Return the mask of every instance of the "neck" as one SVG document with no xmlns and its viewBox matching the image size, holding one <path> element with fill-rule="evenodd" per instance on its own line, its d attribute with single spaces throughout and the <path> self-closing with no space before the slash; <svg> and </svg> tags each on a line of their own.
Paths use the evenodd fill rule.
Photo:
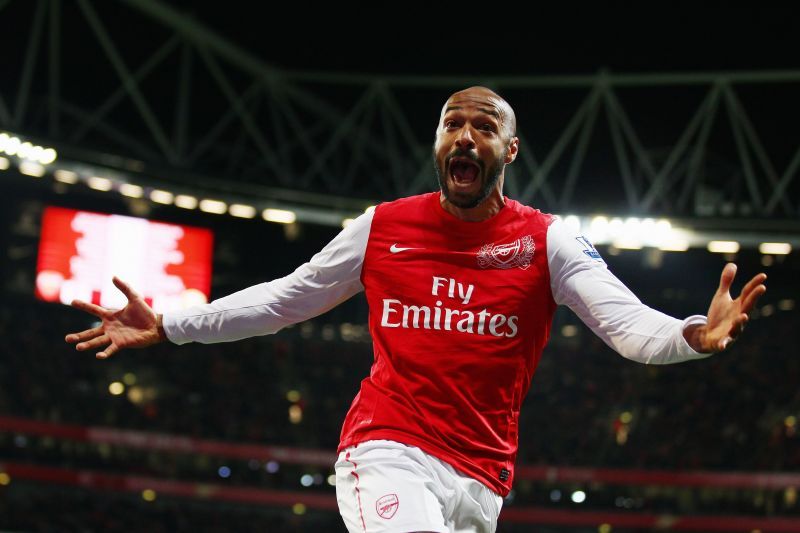
<svg viewBox="0 0 800 533">
<path fill-rule="evenodd" d="M 440 202 L 443 209 L 454 216 L 461 220 L 469 222 L 478 222 L 489 219 L 494 216 L 504 207 L 505 203 L 502 193 L 499 187 L 494 189 L 490 195 L 480 204 L 473 208 L 462 208 L 455 205 L 445 198 L 444 194 L 440 194 Z"/>
</svg>

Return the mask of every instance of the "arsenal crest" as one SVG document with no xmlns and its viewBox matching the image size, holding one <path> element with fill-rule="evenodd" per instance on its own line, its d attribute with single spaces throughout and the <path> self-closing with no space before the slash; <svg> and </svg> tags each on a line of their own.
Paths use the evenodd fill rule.
<svg viewBox="0 0 800 533">
<path fill-rule="evenodd" d="M 395 515 L 399 507 L 399 500 L 396 494 L 388 494 L 376 500 L 376 513 L 382 518 L 389 520 Z"/>
<path fill-rule="evenodd" d="M 482 247 L 477 255 L 478 264 L 480 268 L 491 268 L 508 269 L 516 267 L 523 269 L 527 269 L 530 265 L 535 249 L 535 245 L 531 236 L 527 235 L 508 244 L 487 244 Z"/>
</svg>

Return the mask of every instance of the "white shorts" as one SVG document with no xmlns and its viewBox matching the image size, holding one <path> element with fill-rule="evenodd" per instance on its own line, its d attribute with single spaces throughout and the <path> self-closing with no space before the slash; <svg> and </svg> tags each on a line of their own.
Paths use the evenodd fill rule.
<svg viewBox="0 0 800 533">
<path fill-rule="evenodd" d="M 415 447 L 388 440 L 373 440 L 342 450 L 335 465 L 337 501 L 341 514 L 349 533 L 406 533 L 410 532 L 471 533 L 495 533 L 503 498 L 478 481 L 458 472 L 451 466 Z"/>
</svg>

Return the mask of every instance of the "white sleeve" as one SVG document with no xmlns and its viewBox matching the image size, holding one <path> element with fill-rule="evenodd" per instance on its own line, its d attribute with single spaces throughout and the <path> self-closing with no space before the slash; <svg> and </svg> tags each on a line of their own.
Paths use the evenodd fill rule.
<svg viewBox="0 0 800 533">
<path fill-rule="evenodd" d="M 361 215 L 345 228 L 326 246 L 310 260 L 285 277 L 250 287 L 207 304 L 176 312 L 163 313 L 163 325 L 166 336 L 172 343 L 183 344 L 192 341 L 206 343 L 233 341 L 249 337 L 274 333 L 286 326 L 303 321 L 323 313 L 364 289 L 360 277 L 373 215 L 372 211 Z"/>
<path fill-rule="evenodd" d="M 690 325 L 706 324 L 706 316 L 695 315 L 681 321 L 646 306 L 618 279 L 610 272 L 598 253 L 586 238 L 573 232 L 561 220 L 557 219 L 549 227 L 547 237 L 547 251 L 553 297 L 556 303 L 569 306 L 586 325 L 608 345 L 626 358 L 646 364 L 667 364 L 708 357 L 712 354 L 695 352 L 688 344 L 683 335 L 684 328 Z"/>
</svg>

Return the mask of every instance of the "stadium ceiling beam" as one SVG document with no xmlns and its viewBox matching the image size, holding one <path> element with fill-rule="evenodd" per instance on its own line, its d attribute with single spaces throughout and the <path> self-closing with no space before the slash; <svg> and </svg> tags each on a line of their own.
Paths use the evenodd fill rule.
<svg viewBox="0 0 800 533">
<path fill-rule="evenodd" d="M 765 70 L 763 71 L 727 71 L 651 73 L 631 74 L 606 72 L 601 74 L 610 85 L 629 88 L 642 87 L 690 86 L 708 86 L 723 79 L 733 84 L 750 84 L 800 82 L 800 70 Z M 494 76 L 482 82 L 493 87 L 505 89 L 568 89 L 585 88 L 590 89 L 597 84 L 598 74 L 580 75 Z M 454 76 L 380 75 L 381 80 L 392 86 L 401 87 L 419 87 L 447 89 L 476 84 L 476 77 Z M 375 81 L 375 75 L 309 71 L 284 73 L 284 79 L 293 81 L 323 83 L 334 85 L 364 85 Z M 121 0 L 126 2 L 149 1 L 153 0 Z"/>
<path fill-rule="evenodd" d="M 703 130 L 702 126 L 710 123 L 706 118 L 716 110 L 716 105 L 719 98 L 720 86 L 715 84 L 703 100 L 678 141 L 670 153 L 662 167 L 658 172 L 651 186 L 642 199 L 638 207 L 642 211 L 651 210 L 656 199 L 663 199 L 667 193 L 671 185 L 668 181 L 671 173 L 689 147 L 691 141 L 698 131 L 705 132 L 706 134 L 703 138 L 707 138 L 707 128 Z"/>
<path fill-rule="evenodd" d="M 719 104 L 721 91 L 717 82 L 710 91 L 707 101 L 707 106 L 699 132 L 691 156 L 689 156 L 689 162 L 687 170 L 687 176 L 684 182 L 684 186 L 677 200 L 677 208 L 679 212 L 685 209 L 688 201 L 691 197 L 691 193 L 700 175 L 700 169 L 706 147 Z"/>
<path fill-rule="evenodd" d="M 741 131 L 761 166 L 761 174 L 766 176 L 773 188 L 778 186 L 779 179 L 775 168 L 762 143 L 741 101 L 730 84 L 724 84 L 725 95 L 730 115 L 732 120 L 736 120 Z M 791 211 L 791 206 L 788 198 L 781 198 L 782 205 L 787 213 Z M 757 188 L 758 186 L 754 179 L 752 186 Z M 761 197 L 760 190 L 758 196 Z"/>
<path fill-rule="evenodd" d="M 633 178 L 632 163 L 625 148 L 624 139 L 619 122 L 618 116 L 611 108 L 610 100 L 605 97 L 604 102 L 612 141 L 615 155 L 618 163 L 622 182 L 629 210 L 637 205 L 637 193 Z"/>
<path fill-rule="evenodd" d="M 272 110 L 272 115 L 276 130 L 282 133 L 284 129 L 284 122 L 278 120 L 279 113 L 284 118 L 285 124 L 295 135 L 297 142 L 303 149 L 306 157 L 310 159 L 314 158 L 317 151 L 312 140 L 312 135 L 323 128 L 320 122 L 316 128 L 311 128 L 311 131 L 303 126 L 302 122 L 294 109 L 290 104 L 285 87 L 275 84 L 268 87 L 271 96 L 270 101 L 275 106 Z M 284 148 L 291 149 L 291 142 L 288 141 L 284 144 Z M 282 138 L 291 138 L 282 134 Z"/>
<path fill-rule="evenodd" d="M 544 159 L 541 165 L 536 165 L 534 157 L 523 157 L 523 163 L 527 165 L 532 177 L 531 181 L 521 194 L 522 202 L 532 202 L 536 193 L 540 190 L 547 196 L 553 201 L 555 197 L 551 191 L 543 192 L 548 186 L 547 179 L 555 163 L 561 158 L 569 143 L 578 133 L 588 117 L 594 113 L 598 100 L 598 96 L 603 89 L 601 85 L 597 83 L 583 101 L 565 128 L 553 147 Z M 530 143 L 521 143 L 520 151 L 529 150 Z"/>
<path fill-rule="evenodd" d="M 514 197 L 548 211 L 584 213 L 629 211 L 631 215 L 797 218 L 800 214 L 800 146 L 784 142 L 796 134 L 796 124 L 770 118 L 755 106 L 769 96 L 773 85 L 790 90 L 800 82 L 800 71 L 716 72 L 621 74 L 606 72 L 582 76 L 495 76 L 490 79 L 454 76 L 394 76 L 288 71 L 277 68 L 160 0 L 82 0 L 66 3 L 61 0 L 19 1 L 19 28 L 27 30 L 24 39 L 5 34 L 18 71 L 9 73 L 0 85 L 0 127 L 46 140 L 66 154 L 102 152 L 133 161 L 165 179 L 215 191 L 221 181 L 232 191 L 263 185 L 273 193 L 298 198 L 305 186 L 325 198 L 357 196 L 368 202 L 435 189 L 429 133 L 413 111 L 421 88 L 444 95 L 458 86 L 481 84 L 493 87 L 524 108 L 523 113 L 556 110 L 545 125 L 524 123 L 519 133 L 522 142 L 517 162 L 506 170 L 506 188 Z M 150 33 L 167 28 L 165 39 L 130 53 L 124 35 L 109 31 L 121 7 L 144 17 Z M 113 84 L 107 94 L 76 93 L 76 61 L 92 61 Z M 84 51 L 87 57 L 62 54 L 62 27 L 86 31 L 84 17 L 100 45 Z M 685 97 L 662 125 L 644 101 L 660 112 L 658 97 L 672 93 L 673 87 Z M 10 0 L 0 0 L 4 15 Z"/>
<path fill-rule="evenodd" d="M 60 119 L 58 111 L 60 100 L 61 58 L 60 54 L 61 36 L 61 0 L 50 0 L 49 18 L 49 49 L 48 79 L 49 77 L 48 98 L 49 105 L 48 114 L 48 131 L 51 136 L 58 136 L 60 133 Z"/>
<path fill-rule="evenodd" d="M 352 108 L 350 112 L 331 134 L 326 145 L 319 151 L 317 155 L 310 163 L 309 167 L 299 180 L 303 187 L 309 187 L 314 175 L 318 175 L 324 180 L 330 182 L 331 178 L 324 171 L 325 164 L 334 153 L 339 144 L 343 142 L 346 135 L 355 131 L 355 127 L 358 120 L 363 114 L 367 113 L 370 108 L 374 103 L 376 93 L 374 84 L 368 85 L 362 96 Z"/>
<path fill-rule="evenodd" d="M 191 75 L 193 63 L 192 57 L 192 52 L 189 43 L 183 42 L 181 48 L 181 52 L 177 98 L 177 103 L 175 109 L 174 125 L 173 129 L 174 133 L 173 142 L 178 160 L 184 164 L 186 155 L 189 120 L 189 107 L 191 91 Z"/>
<path fill-rule="evenodd" d="M 651 186 L 655 184 L 657 180 L 657 173 L 655 169 L 655 164 L 652 160 L 641 139 L 634 127 L 631 120 L 614 91 L 612 87 L 607 86 L 605 92 L 607 107 L 609 114 L 621 129 L 623 135 L 627 140 L 633 153 L 636 157 L 636 161 L 643 171 L 644 175 L 650 182 Z M 630 207 L 635 210 L 641 209 L 641 203 L 635 203 Z M 632 181 L 628 184 L 635 188 L 635 184 Z M 640 196 L 639 190 L 635 196 Z"/>
<path fill-rule="evenodd" d="M 252 54 L 221 37 L 214 31 L 197 21 L 189 18 L 163 3 L 152 0 L 120 0 L 124 3 L 138 10 L 179 33 L 196 46 L 201 46 L 213 52 L 222 58 L 257 77 L 262 77 L 270 81 L 274 81 L 282 77 L 282 73 L 264 62 Z"/>
<path fill-rule="evenodd" d="M 590 95 L 589 108 L 580 132 L 573 157 L 566 175 L 561 195 L 558 204 L 562 210 L 566 210 L 570 208 L 578 176 L 583 164 L 588 144 L 594 130 L 594 127 L 600 110 L 601 96 L 601 91 L 599 87 L 595 87 Z"/>
<path fill-rule="evenodd" d="M 338 127 L 342 120 L 347 120 L 347 116 L 334 107 L 307 91 L 286 83 L 295 79 L 302 82 L 304 75 L 295 76 L 291 73 L 273 67 L 253 54 L 230 42 L 206 26 L 195 20 L 187 17 L 165 4 L 154 0 L 120 0 L 169 28 L 179 33 L 196 46 L 204 48 L 215 55 L 258 79 L 262 79 L 267 86 L 280 85 L 299 103 L 328 120 L 334 127 Z M 374 151 L 382 148 L 374 141 L 368 138 L 368 144 Z M 375 77 L 368 77 L 362 85 L 369 86 L 375 82 Z"/>
<path fill-rule="evenodd" d="M 368 136 L 371 123 L 374 121 L 378 105 L 376 102 L 378 89 L 377 87 L 371 87 L 373 90 L 370 100 L 366 105 L 359 124 L 353 123 L 350 128 L 351 131 L 349 136 L 356 145 L 365 143 Z M 354 149 L 347 163 L 347 169 L 343 172 L 341 182 L 335 185 L 335 186 L 349 191 L 356 179 L 356 175 L 359 168 L 365 164 L 365 150 Z M 390 170 L 394 168 L 393 159 L 391 156 L 387 157 Z M 319 170 L 320 175 L 326 177 L 323 164 Z M 393 148 L 390 144 L 387 149 Z"/>
<path fill-rule="evenodd" d="M 14 127 L 19 128 L 25 114 L 30 93 L 30 89 L 40 43 L 45 16 L 45 6 L 44 2 L 39 2 L 36 7 L 35 14 L 33 18 L 32 25 L 27 46 L 22 74 L 20 81 L 14 112 L 11 122 Z"/>
<path fill-rule="evenodd" d="M 8 107 L 1 95 L 0 96 L 0 120 L 4 123 L 11 123 L 11 116 L 9 112 Z"/>
<path fill-rule="evenodd" d="M 768 214 L 772 214 L 778 202 L 785 198 L 784 194 L 789 184 L 796 178 L 799 173 L 800 167 L 800 146 L 799 146 L 787 168 L 776 187 L 766 207 L 766 211 Z M 798 215 L 800 215 L 800 206 L 795 207 Z"/>
<path fill-rule="evenodd" d="M 88 132 L 94 128 L 97 123 L 123 101 L 124 98 L 130 94 L 125 85 L 121 85 L 102 103 L 91 114 L 73 133 L 70 137 L 70 142 L 77 144 L 83 140 Z M 172 53 L 176 50 L 180 42 L 176 35 L 169 39 L 140 67 L 136 71 L 129 79 L 129 82 L 138 85 L 157 67 Z"/>
<path fill-rule="evenodd" d="M 140 140 L 119 129 L 115 126 L 101 120 L 97 120 L 94 127 L 104 135 L 120 144 L 128 147 L 134 151 L 137 157 L 149 160 L 153 160 L 158 159 L 159 154 Z M 62 114 L 80 121 L 92 120 L 92 114 L 88 111 L 68 102 L 61 102 L 61 108 Z M 76 150 L 79 152 L 89 153 L 91 151 Z"/>
<path fill-rule="evenodd" d="M 106 54 L 123 83 L 125 88 L 138 110 L 150 131 L 163 153 L 170 162 L 176 163 L 174 150 L 158 120 L 148 104 L 144 96 L 138 88 L 138 84 L 128 69 L 100 19 L 88 0 L 77 0 L 80 7 Z"/>
<path fill-rule="evenodd" d="M 430 170 L 430 161 L 429 154 L 417 138 L 397 99 L 390 89 L 389 85 L 382 81 L 377 86 L 382 103 L 381 110 L 381 115 L 383 126 L 387 141 L 387 148 L 391 165 L 391 174 L 394 194 L 402 196 L 408 185 L 406 174 L 407 169 L 427 163 Z M 402 146 L 403 154 L 397 149 Z"/>
<path fill-rule="evenodd" d="M 215 125 L 209 129 L 208 133 L 202 138 L 197 141 L 195 149 L 186 156 L 186 163 L 191 165 L 212 146 L 225 129 L 237 116 L 236 109 L 231 106 L 225 114 L 221 116 Z M 257 79 L 243 92 L 236 98 L 242 102 L 247 103 L 256 98 L 261 87 L 261 82 Z"/>
<path fill-rule="evenodd" d="M 245 129 L 257 146 L 261 154 L 268 163 L 276 178 L 282 183 L 286 184 L 287 177 L 285 171 L 280 166 L 273 152 L 268 146 L 267 140 L 246 109 L 242 99 L 238 96 L 213 57 L 204 46 L 198 46 L 198 53 L 222 91 L 234 111 L 244 125 Z"/>
</svg>

